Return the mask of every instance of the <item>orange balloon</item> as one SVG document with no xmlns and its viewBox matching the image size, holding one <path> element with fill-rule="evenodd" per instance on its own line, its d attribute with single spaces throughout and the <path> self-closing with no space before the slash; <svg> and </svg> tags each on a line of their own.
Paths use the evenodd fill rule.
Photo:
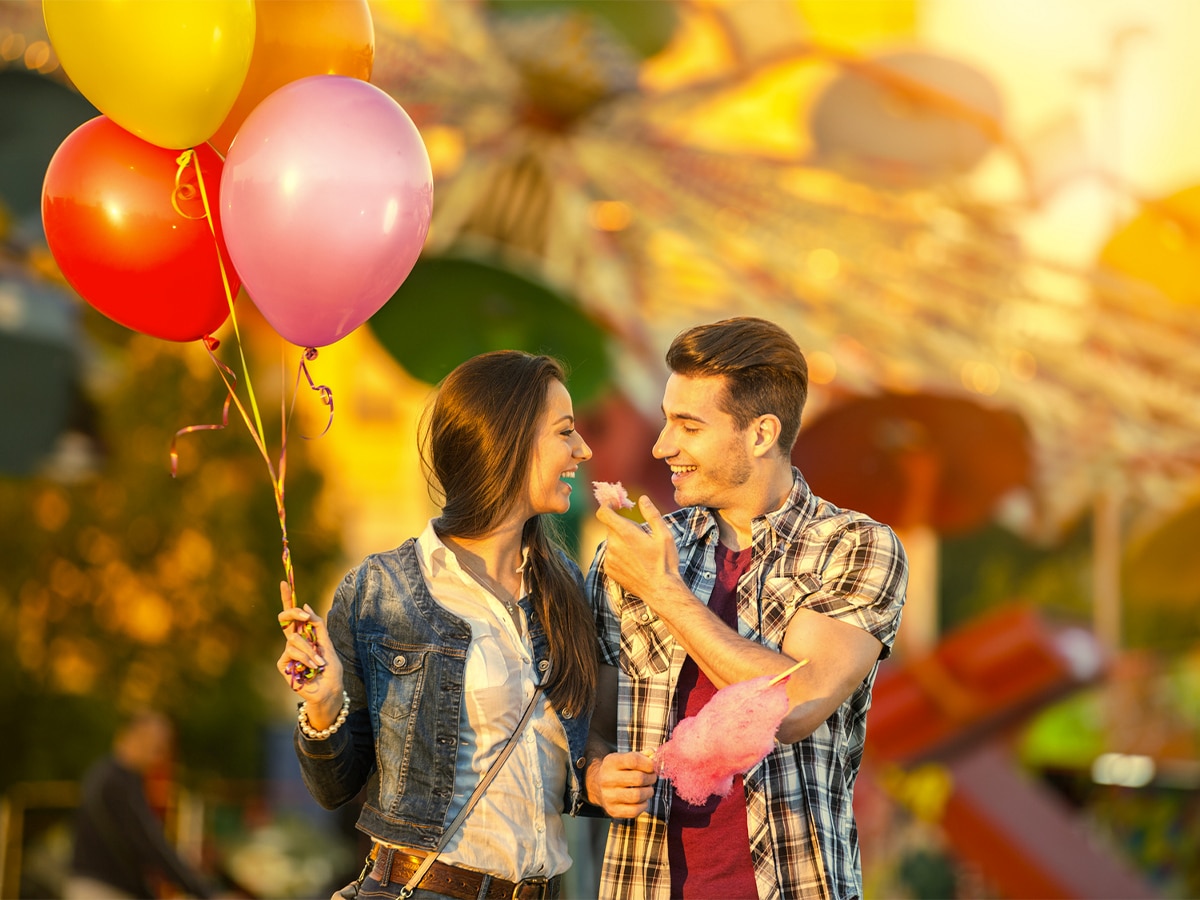
<svg viewBox="0 0 1200 900">
<path fill-rule="evenodd" d="M 208 142 L 225 155 L 238 130 L 252 110 L 272 92 L 290 82 L 313 75 L 341 75 L 369 81 L 373 67 L 375 43 L 373 23 L 367 0 L 255 0 L 256 23 L 255 38 L 249 69 L 239 95 L 225 120 Z"/>
</svg>

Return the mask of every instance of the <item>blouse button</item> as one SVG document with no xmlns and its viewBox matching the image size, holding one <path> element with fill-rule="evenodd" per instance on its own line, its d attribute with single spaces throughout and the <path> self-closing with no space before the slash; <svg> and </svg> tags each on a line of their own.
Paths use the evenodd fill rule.
<svg viewBox="0 0 1200 900">
<path fill-rule="evenodd" d="M 404 666 L 406 662 L 406 658 L 402 655 L 396 655 L 392 661 L 394 666 L 398 668 Z"/>
</svg>

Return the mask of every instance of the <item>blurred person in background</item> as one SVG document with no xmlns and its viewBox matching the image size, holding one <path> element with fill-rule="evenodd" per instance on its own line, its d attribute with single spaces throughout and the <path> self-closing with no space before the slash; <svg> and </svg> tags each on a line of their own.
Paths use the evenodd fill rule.
<svg viewBox="0 0 1200 900">
<path fill-rule="evenodd" d="M 155 710 L 139 710 L 122 723 L 115 734 L 111 754 L 94 764 L 83 779 L 81 803 L 75 817 L 71 869 L 64 891 L 65 900 L 105 900 L 109 898 L 155 898 L 162 895 L 153 885 L 171 883 L 190 897 L 206 898 L 214 896 L 205 879 L 181 858 L 165 837 L 163 825 L 146 800 L 145 776 L 168 761 L 173 750 L 174 728 L 167 716 Z"/>
<path fill-rule="evenodd" d="M 669 466 L 678 509 L 664 518 L 646 496 L 638 503 L 647 527 L 602 506 L 596 516 L 608 529 L 588 576 L 589 594 L 599 622 L 604 655 L 586 772 L 587 796 L 612 816 L 599 896 L 632 900 L 799 898 L 850 900 L 863 897 L 853 796 L 877 666 L 895 641 L 907 584 L 906 553 L 892 530 L 862 514 L 839 508 L 813 494 L 791 457 L 808 391 L 807 365 L 799 346 L 783 328 L 760 318 L 740 317 L 691 328 L 676 337 L 665 356 L 670 370 L 662 404 L 665 424 L 651 452 Z M 791 708 L 777 731 L 775 748 L 745 775 L 736 777 L 731 791 L 697 806 L 683 800 L 656 774 L 652 755 L 682 719 L 696 714 L 721 687 L 758 677 L 779 674 L 809 659 L 787 682 Z"/>
<path fill-rule="evenodd" d="M 595 692 L 599 648 L 580 569 L 553 536 L 553 516 L 570 510 L 573 477 L 592 452 L 578 431 L 562 365 L 552 358 L 511 350 L 473 356 L 445 377 L 421 426 L 421 450 L 431 491 L 442 495 L 441 514 L 396 549 L 369 556 L 342 580 L 325 622 L 309 606 L 295 607 L 287 583 L 282 583 L 286 645 L 276 667 L 302 699 L 294 741 L 305 783 L 317 801 L 330 810 L 352 801 L 366 784 L 366 796 L 357 825 L 374 843 L 360 879 L 339 892 L 346 897 L 557 897 L 571 861 L 562 813 L 580 811 L 583 753 Z M 457 830 L 453 826 L 477 784 L 523 722 L 526 707 L 532 715 L 505 762 Z M 409 896 L 403 889 L 432 852 L 436 859 Z"/>
</svg>

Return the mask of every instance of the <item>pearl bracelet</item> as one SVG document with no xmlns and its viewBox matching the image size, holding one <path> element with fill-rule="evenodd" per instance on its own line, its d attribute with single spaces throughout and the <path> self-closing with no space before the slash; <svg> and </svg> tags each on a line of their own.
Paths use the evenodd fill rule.
<svg viewBox="0 0 1200 900">
<path fill-rule="evenodd" d="M 343 704 L 335 721 L 329 727 L 319 730 L 313 728 L 307 718 L 307 701 L 301 702 L 298 707 L 298 725 L 302 733 L 311 740 L 325 740 L 340 729 L 348 717 L 350 705 L 350 699 L 347 692 L 343 690 Z"/>
</svg>

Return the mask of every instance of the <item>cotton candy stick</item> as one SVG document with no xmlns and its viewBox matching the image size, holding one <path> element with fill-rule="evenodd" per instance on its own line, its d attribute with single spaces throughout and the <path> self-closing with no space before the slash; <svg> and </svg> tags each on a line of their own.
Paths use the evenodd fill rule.
<svg viewBox="0 0 1200 900">
<path fill-rule="evenodd" d="M 601 506 L 606 506 L 614 510 L 634 507 L 634 503 L 629 499 L 628 494 L 621 482 L 606 482 L 592 481 L 596 501 Z"/>
<path fill-rule="evenodd" d="M 809 663 L 809 659 L 805 658 L 797 662 L 787 669 L 770 679 L 767 686 L 772 687 L 778 684 L 785 681 L 795 672 Z"/>
<path fill-rule="evenodd" d="M 786 690 L 786 680 L 795 671 L 807 663 L 806 658 L 777 676 L 763 676 L 731 684 L 719 690 L 697 714 L 678 723 L 669 740 L 654 753 L 655 769 L 661 777 L 669 778 L 680 798 L 693 805 L 702 805 L 711 795 L 726 796 L 732 788 L 733 778 L 750 770 L 771 752 L 775 744 L 775 734 L 790 705 Z"/>
</svg>

